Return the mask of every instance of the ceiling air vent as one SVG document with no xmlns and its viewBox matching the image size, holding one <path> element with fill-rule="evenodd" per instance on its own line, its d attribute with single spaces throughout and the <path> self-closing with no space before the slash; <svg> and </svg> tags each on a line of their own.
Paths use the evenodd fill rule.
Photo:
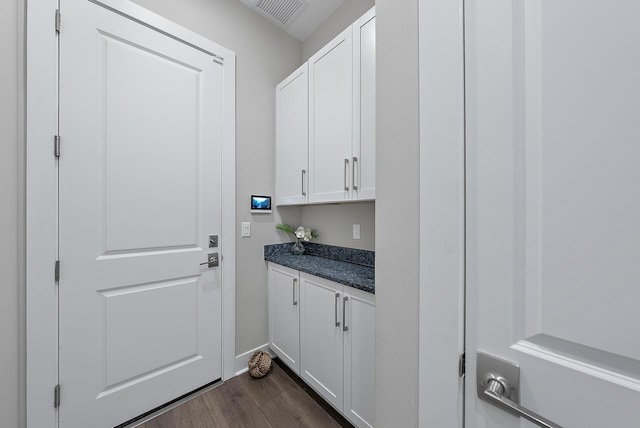
<svg viewBox="0 0 640 428">
<path fill-rule="evenodd" d="M 288 28 L 295 20 L 309 5 L 303 0 L 258 0 L 252 8 L 257 12 L 271 21 L 275 24 L 282 28 Z"/>
</svg>

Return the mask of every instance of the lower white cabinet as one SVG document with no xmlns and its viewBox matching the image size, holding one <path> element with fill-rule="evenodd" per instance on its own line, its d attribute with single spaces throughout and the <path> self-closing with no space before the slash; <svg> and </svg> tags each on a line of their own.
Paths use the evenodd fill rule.
<svg viewBox="0 0 640 428">
<path fill-rule="evenodd" d="M 369 293 L 310 275 L 300 273 L 301 290 L 301 333 L 300 376 L 313 388 L 357 427 L 374 427 L 375 410 L 375 296 Z"/>
<path fill-rule="evenodd" d="M 300 367 L 300 337 L 299 272 L 279 265 L 269 264 L 268 273 L 268 285 L 269 345 L 272 351 L 298 375 Z"/>
<path fill-rule="evenodd" d="M 359 428 L 374 427 L 375 407 L 375 295 L 269 262 L 269 345 L 273 352 L 317 392 L 352 423 Z"/>
</svg>

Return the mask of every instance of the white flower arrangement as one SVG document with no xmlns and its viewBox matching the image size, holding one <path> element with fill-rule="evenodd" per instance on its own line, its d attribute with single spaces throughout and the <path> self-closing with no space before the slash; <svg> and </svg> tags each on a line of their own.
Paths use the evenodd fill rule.
<svg viewBox="0 0 640 428">
<path fill-rule="evenodd" d="M 292 234 L 299 240 L 303 240 L 307 242 L 314 238 L 316 238 L 320 235 L 318 233 L 315 229 L 305 228 L 304 226 L 300 226 L 296 229 L 286 224 L 279 224 L 275 226 L 279 230 Z"/>
</svg>

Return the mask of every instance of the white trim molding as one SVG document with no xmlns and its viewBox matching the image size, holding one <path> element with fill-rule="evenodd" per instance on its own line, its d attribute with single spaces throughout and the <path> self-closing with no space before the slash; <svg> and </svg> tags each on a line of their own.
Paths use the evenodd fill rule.
<svg viewBox="0 0 640 428">
<path fill-rule="evenodd" d="M 26 118 L 27 135 L 26 152 L 26 344 L 27 350 L 26 373 L 26 395 L 27 427 L 56 427 L 56 411 L 53 405 L 54 388 L 58 381 L 57 290 L 54 275 L 54 268 L 57 257 L 57 161 L 53 154 L 53 139 L 57 132 L 58 55 L 54 18 L 58 0 L 44 0 L 28 4 L 27 11 L 27 83 Z"/>
<path fill-rule="evenodd" d="M 419 335 L 419 379 L 418 418 L 420 427 L 436 426 L 463 427 L 464 381 L 458 377 L 458 356 L 464 349 L 464 315 L 465 189 L 464 55 L 463 0 L 423 0 L 419 6 L 420 151 L 420 296 Z"/>
<path fill-rule="evenodd" d="M 26 355 L 27 427 L 57 427 L 57 412 L 53 405 L 54 389 L 58 382 L 58 295 L 53 270 L 58 256 L 57 160 L 53 154 L 53 140 L 58 131 L 58 39 L 56 35 L 54 18 L 59 0 L 42 0 L 29 3 L 27 10 L 27 79 L 26 116 L 27 141 L 26 154 Z M 102 5 L 177 39 L 213 54 L 217 61 L 223 63 L 223 81 L 224 99 L 223 116 L 222 230 L 220 241 L 223 289 L 222 302 L 222 360 L 223 380 L 233 377 L 236 371 L 235 342 L 235 143 L 236 136 L 235 121 L 235 84 L 236 62 L 235 53 L 127 0 L 88 0 Z M 60 0 L 64 20 L 64 3 L 72 0 Z"/>
</svg>

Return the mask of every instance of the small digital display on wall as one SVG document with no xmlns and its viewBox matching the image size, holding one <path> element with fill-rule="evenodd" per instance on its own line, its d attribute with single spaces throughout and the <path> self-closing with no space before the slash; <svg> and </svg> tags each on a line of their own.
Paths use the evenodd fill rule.
<svg viewBox="0 0 640 428">
<path fill-rule="evenodd" d="M 255 195 L 251 195 L 251 213 L 271 213 L 271 196 Z"/>
</svg>

